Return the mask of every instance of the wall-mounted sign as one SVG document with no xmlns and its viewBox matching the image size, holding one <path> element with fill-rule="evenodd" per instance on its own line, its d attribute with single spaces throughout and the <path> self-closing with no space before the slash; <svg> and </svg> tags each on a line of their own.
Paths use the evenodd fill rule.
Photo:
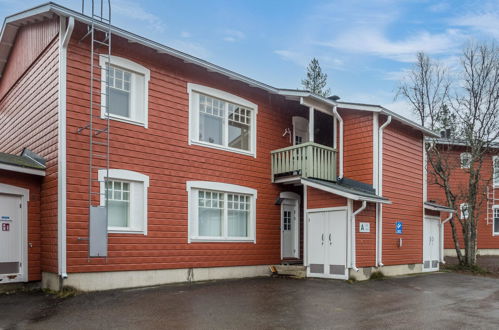
<svg viewBox="0 0 499 330">
<path fill-rule="evenodd" d="M 370 223 L 362 222 L 360 222 L 359 225 L 359 232 L 363 233 L 367 233 L 370 232 Z"/>
<path fill-rule="evenodd" d="M 0 216 L 0 221 L 12 221 L 12 218 L 9 216 Z"/>
<path fill-rule="evenodd" d="M 403 232 L 403 223 L 401 221 L 397 221 L 399 222 L 396 222 L 396 234 L 402 234 Z"/>
<path fill-rule="evenodd" d="M 2 231 L 10 231 L 10 224 L 8 223 L 2 223 Z"/>
</svg>

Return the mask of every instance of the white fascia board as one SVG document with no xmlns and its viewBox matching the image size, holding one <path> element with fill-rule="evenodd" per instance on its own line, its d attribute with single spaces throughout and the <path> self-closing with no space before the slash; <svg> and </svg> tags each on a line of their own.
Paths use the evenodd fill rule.
<svg viewBox="0 0 499 330">
<path fill-rule="evenodd" d="M 386 201 L 382 200 L 375 199 L 358 195 L 342 191 L 343 190 L 336 189 L 322 185 L 311 182 L 305 179 L 301 179 L 301 184 L 304 185 L 317 189 L 331 193 L 349 199 L 357 201 L 363 201 L 375 203 L 388 204 L 392 204 L 392 202 L 387 200 Z"/>
<path fill-rule="evenodd" d="M 45 170 L 40 170 L 12 165 L 0 163 L 0 169 L 14 172 L 23 173 L 41 176 L 45 176 L 46 174 Z"/>
<path fill-rule="evenodd" d="M 442 212 L 455 213 L 456 211 L 452 209 L 445 207 L 438 207 L 424 204 L 424 208 L 428 210 L 432 210 Z"/>
</svg>

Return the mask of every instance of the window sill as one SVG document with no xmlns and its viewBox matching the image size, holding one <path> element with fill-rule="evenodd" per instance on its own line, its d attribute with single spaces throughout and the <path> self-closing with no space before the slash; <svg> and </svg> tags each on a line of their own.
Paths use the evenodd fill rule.
<svg viewBox="0 0 499 330">
<path fill-rule="evenodd" d="M 205 237 L 207 238 L 201 237 L 192 237 L 189 239 L 189 243 L 205 242 L 220 243 L 228 242 L 229 243 L 256 243 L 255 239 L 251 238 L 219 238 Z"/>
<path fill-rule="evenodd" d="M 144 127 L 144 128 L 148 128 L 146 123 L 139 121 L 132 120 L 125 117 L 122 117 L 114 115 L 110 115 L 108 119 L 126 123 Z M 101 115 L 101 119 L 106 119 L 106 117 L 105 115 Z"/>
<path fill-rule="evenodd" d="M 117 228 L 111 229 L 113 228 L 108 228 L 108 234 L 140 234 L 146 236 L 147 234 L 146 232 L 142 230 L 138 230 L 124 229 Z"/>
<path fill-rule="evenodd" d="M 194 145 L 202 146 L 225 151 L 237 153 L 244 155 L 251 156 L 255 158 L 256 158 L 256 154 L 254 152 L 250 151 L 246 151 L 238 149 L 227 147 L 222 146 L 206 142 L 204 142 L 196 140 L 190 140 L 189 144 Z"/>
</svg>

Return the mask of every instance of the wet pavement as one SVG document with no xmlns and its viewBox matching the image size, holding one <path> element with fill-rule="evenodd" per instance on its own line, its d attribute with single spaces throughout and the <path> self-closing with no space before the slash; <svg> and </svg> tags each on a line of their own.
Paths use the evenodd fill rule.
<svg viewBox="0 0 499 330">
<path fill-rule="evenodd" d="M 342 281 L 310 279 L 261 278 L 163 286 L 143 289 L 120 290 L 83 294 L 64 299 L 40 293 L 21 293 L 10 295 L 0 295 L 0 329 L 164 329 L 271 329 L 288 328 L 299 329 L 346 328 L 350 329 L 395 328 L 448 328 L 499 329 L 499 279 L 452 273 L 437 273 L 348 284 Z"/>
</svg>

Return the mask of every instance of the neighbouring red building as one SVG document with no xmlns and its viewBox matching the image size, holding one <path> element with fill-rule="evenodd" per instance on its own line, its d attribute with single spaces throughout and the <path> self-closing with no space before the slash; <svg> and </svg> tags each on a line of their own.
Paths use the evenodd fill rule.
<svg viewBox="0 0 499 330">
<path fill-rule="evenodd" d="M 286 263 L 302 264 L 309 277 L 366 279 L 376 269 L 390 275 L 436 270 L 443 257 L 440 244 L 440 223 L 424 217 L 450 211 L 436 203 L 426 203 L 424 136 L 438 136 L 411 121 L 380 106 L 342 102 L 303 91 L 276 88 L 183 53 L 52 3 L 6 17 L 0 41 L 0 200 L 2 225 L 10 230 L 0 231 L 0 283 L 42 280 L 43 287 L 58 288 L 66 284 L 86 291 L 176 282 L 267 275 L 268 265 Z M 109 40 L 105 32 L 112 32 L 111 55 L 107 53 Z"/>
<path fill-rule="evenodd" d="M 477 227 L 477 246 L 479 255 L 499 255 L 499 147 L 493 147 L 485 154 L 482 169 L 482 181 L 479 186 L 480 192 L 484 198 L 480 198 L 481 202 Z M 435 146 L 447 160 L 447 165 L 451 169 L 449 177 L 454 193 L 460 195 L 468 190 L 470 159 L 469 149 L 465 143 L 452 139 L 441 138 L 434 140 Z M 443 204 L 447 204 L 446 198 L 443 188 L 436 184 L 434 175 L 429 169 L 428 178 L 428 191 L 429 199 Z M 464 249 L 464 243 L 462 239 L 462 228 L 458 218 L 466 217 L 466 202 L 458 195 L 457 203 L 458 208 L 454 222 L 459 239 L 461 249 Z M 444 252 L 446 256 L 456 256 L 455 246 L 450 223 L 445 224 Z"/>
</svg>

